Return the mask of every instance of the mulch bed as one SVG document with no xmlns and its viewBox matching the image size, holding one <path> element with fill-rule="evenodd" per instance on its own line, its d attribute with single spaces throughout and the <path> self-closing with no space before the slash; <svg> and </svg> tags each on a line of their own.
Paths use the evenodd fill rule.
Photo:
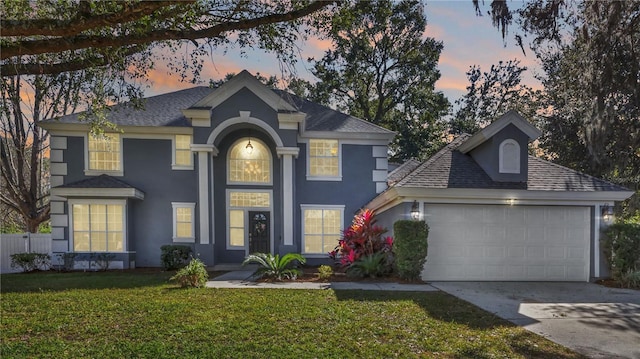
<svg viewBox="0 0 640 359">
<path fill-rule="evenodd" d="M 414 284 L 421 284 L 426 283 L 421 280 L 411 281 L 407 281 L 400 278 L 395 275 L 385 276 L 386 277 L 366 278 L 356 278 L 348 276 L 343 271 L 334 268 L 334 272 L 328 280 L 320 280 L 318 274 L 318 266 L 303 266 L 302 269 L 303 274 L 294 280 L 283 280 L 283 282 L 353 282 L 376 283 L 391 283 Z M 268 279 L 262 279 L 258 282 L 271 282 L 274 280 Z"/>
</svg>

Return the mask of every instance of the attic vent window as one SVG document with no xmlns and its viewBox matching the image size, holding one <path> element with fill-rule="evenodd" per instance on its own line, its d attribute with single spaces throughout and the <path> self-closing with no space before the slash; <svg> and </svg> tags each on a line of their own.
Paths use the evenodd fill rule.
<svg viewBox="0 0 640 359">
<path fill-rule="evenodd" d="M 515 140 L 511 139 L 507 139 L 502 142 L 499 147 L 499 173 L 511 173 L 520 174 L 520 146 Z"/>
</svg>

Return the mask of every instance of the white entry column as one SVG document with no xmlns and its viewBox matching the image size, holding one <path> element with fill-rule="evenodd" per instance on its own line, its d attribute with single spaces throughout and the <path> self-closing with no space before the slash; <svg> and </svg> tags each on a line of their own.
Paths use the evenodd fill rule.
<svg viewBox="0 0 640 359">
<path fill-rule="evenodd" d="M 293 157 L 297 158 L 299 153 L 299 147 L 277 147 L 276 150 L 277 154 L 282 160 L 282 181 L 283 203 L 283 244 L 287 246 L 293 245 Z"/>
<path fill-rule="evenodd" d="M 211 235 L 209 230 L 210 226 L 209 219 L 209 198 L 213 203 L 213 196 L 209 197 L 209 179 L 208 175 L 209 171 L 209 156 L 217 156 L 218 152 L 217 148 L 211 144 L 192 144 L 191 147 L 192 152 L 196 152 L 198 155 L 198 208 L 200 229 L 199 234 L 200 240 L 200 244 L 209 244 Z M 213 184 L 213 177 L 211 182 Z"/>
</svg>

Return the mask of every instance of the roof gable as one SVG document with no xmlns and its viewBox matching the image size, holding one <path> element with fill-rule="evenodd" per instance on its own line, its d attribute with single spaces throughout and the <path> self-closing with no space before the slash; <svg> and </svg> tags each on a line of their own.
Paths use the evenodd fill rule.
<svg viewBox="0 0 640 359">
<path fill-rule="evenodd" d="M 246 88 L 257 96 L 263 101 L 277 112 L 297 112 L 297 109 L 280 97 L 269 88 L 263 84 L 246 70 L 244 70 L 216 89 L 210 94 L 193 105 L 192 108 L 215 108 L 243 88 Z"/>
<path fill-rule="evenodd" d="M 510 124 L 512 124 L 525 134 L 527 135 L 530 141 L 534 140 L 541 135 L 541 131 L 539 130 L 525 119 L 515 110 L 510 110 L 495 121 L 470 137 L 463 143 L 458 148 L 459 151 L 465 154 L 477 147 L 492 137 Z"/>
</svg>

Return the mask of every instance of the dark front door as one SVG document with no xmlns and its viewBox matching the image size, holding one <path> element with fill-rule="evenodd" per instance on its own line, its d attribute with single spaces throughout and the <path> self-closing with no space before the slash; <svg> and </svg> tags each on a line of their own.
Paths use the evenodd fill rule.
<svg viewBox="0 0 640 359">
<path fill-rule="evenodd" d="M 249 255 L 257 252 L 266 253 L 270 253 L 270 213 L 263 211 L 249 211 Z"/>
</svg>

